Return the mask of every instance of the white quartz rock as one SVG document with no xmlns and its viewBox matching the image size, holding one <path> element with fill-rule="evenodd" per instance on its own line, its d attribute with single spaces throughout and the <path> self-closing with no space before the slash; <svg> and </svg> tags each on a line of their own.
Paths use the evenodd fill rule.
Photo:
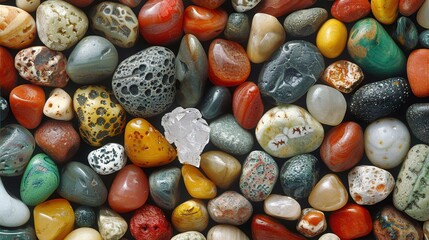
<svg viewBox="0 0 429 240">
<path fill-rule="evenodd" d="M 30 212 L 28 208 L 24 203 L 17 199 L 9 195 L 3 185 L 1 178 L 0 179 L 0 203 L 1 201 L 0 208 L 0 226 L 9 227 L 17 227 L 25 224 L 29 220 L 30 216 Z"/>
<path fill-rule="evenodd" d="M 284 196 L 276 194 L 270 194 L 264 201 L 264 212 L 269 215 L 274 217 L 283 219 L 288 220 L 296 220 L 300 217 L 301 213 L 301 208 L 299 203 L 294 199 L 288 196 Z"/>
<path fill-rule="evenodd" d="M 231 225 L 217 225 L 215 226 L 214 226 L 208 231 L 207 236 L 207 240 L 225 240 L 229 239 L 240 240 L 249 240 L 249 239 L 246 234 L 236 227 Z"/>
<path fill-rule="evenodd" d="M 96 172 L 101 175 L 106 175 L 111 174 L 120 170 L 126 165 L 127 159 L 124 148 L 122 145 L 115 143 L 108 143 L 102 147 L 94 150 L 89 153 L 87 159 L 88 157 L 88 162 L 91 167 Z"/>
<path fill-rule="evenodd" d="M 73 114 L 73 109 L 72 100 L 70 96 L 67 92 L 60 88 L 56 88 L 51 91 L 50 95 L 45 104 L 43 110 L 44 115 L 52 119 L 68 121 L 72 119 L 74 115 Z"/>
</svg>

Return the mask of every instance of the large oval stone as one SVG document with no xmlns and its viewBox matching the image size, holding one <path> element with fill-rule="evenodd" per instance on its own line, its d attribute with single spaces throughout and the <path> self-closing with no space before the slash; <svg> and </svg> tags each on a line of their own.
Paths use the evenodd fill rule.
<svg viewBox="0 0 429 240">
<path fill-rule="evenodd" d="M 18 227 L 24 225 L 30 218 L 30 213 L 29 209 L 23 202 L 18 199 L 13 197 L 9 194 L 5 188 L 0 177 L 0 199 L 2 199 L 2 204 L 0 204 L 0 226 L 9 227 Z"/>
<path fill-rule="evenodd" d="M 198 231 L 202 232 L 207 228 L 209 220 L 209 215 L 207 210 L 206 203 L 200 200 L 196 199 L 191 199 L 182 203 L 174 209 L 171 216 L 171 220 L 172 224 L 176 230 L 180 232 L 191 231 Z"/>
<path fill-rule="evenodd" d="M 408 58 L 407 63 L 407 75 L 411 89 L 413 93 L 416 97 L 420 97 L 420 98 L 429 96 L 429 83 L 428 85 L 429 73 L 426 67 L 429 63 L 429 49 L 418 49 L 411 52 Z"/>
<path fill-rule="evenodd" d="M 300 10 L 293 12 L 286 17 L 284 21 L 283 25 L 287 33 L 292 36 L 299 37 L 305 37 L 310 35 L 316 32 L 320 27 L 328 18 L 328 12 L 323 8 L 311 8 L 307 9 Z"/>
<path fill-rule="evenodd" d="M 36 24 L 34 18 L 27 12 L 19 8 L 12 6 L 0 5 L 0 15 L 3 24 L 2 29 L 0 32 L 0 45 L 6 47 L 14 49 L 21 49 L 27 47 L 32 44 L 36 37 Z"/>
<path fill-rule="evenodd" d="M 224 9 L 220 8 L 214 9 L 210 9 L 193 5 L 189 5 L 189 6 L 185 8 L 184 15 L 183 28 L 185 33 L 189 33 L 194 35 L 201 41 L 206 41 L 214 39 L 217 36 L 222 33 L 225 28 L 227 22 L 228 14 Z"/>
<path fill-rule="evenodd" d="M 150 195 L 156 205 L 164 209 L 171 210 L 175 208 L 179 202 L 180 196 L 179 185 L 181 177 L 181 172 L 179 168 L 174 167 L 165 168 L 159 169 L 153 172 L 149 177 L 149 181 Z"/>
<path fill-rule="evenodd" d="M 429 103 L 416 103 L 409 106 L 406 113 L 406 117 L 409 128 L 410 128 L 413 135 L 423 142 L 427 144 L 429 144 L 429 125 L 427 121 L 428 118 L 429 120 Z"/>
<path fill-rule="evenodd" d="M 321 53 L 327 58 L 337 58 L 343 51 L 346 45 L 347 39 L 347 29 L 345 24 L 340 21 L 336 19 L 330 19 L 324 23 L 320 28 L 317 34 L 316 40 L 316 44 Z"/>
<path fill-rule="evenodd" d="M 395 239 L 404 239 L 408 238 L 413 239 L 423 239 L 423 232 L 420 225 L 415 221 L 411 219 L 407 216 L 393 207 L 394 206 L 387 205 L 380 210 L 377 214 L 375 220 L 374 218 L 373 231 L 376 239 L 392 239 L 391 236 L 395 236 Z"/>
<path fill-rule="evenodd" d="M 371 0 L 371 9 L 374 16 L 380 23 L 387 25 L 391 24 L 397 19 L 398 13 L 399 4 L 399 0 Z"/>
<path fill-rule="evenodd" d="M 352 203 L 350 203 L 342 208 L 330 214 L 329 219 L 329 225 L 333 233 L 334 233 L 341 239 L 355 239 L 366 236 L 371 233 L 372 229 L 372 220 L 370 212 L 365 208 L 359 205 Z"/>
<path fill-rule="evenodd" d="M 301 207 L 298 201 L 291 197 L 275 194 L 270 194 L 264 201 L 264 212 L 269 215 L 275 217 L 286 220 L 297 220 L 301 215 Z"/>
<path fill-rule="evenodd" d="M 253 210 L 252 204 L 245 198 L 240 194 L 234 191 L 227 191 L 215 198 L 209 201 L 207 206 L 208 212 L 211 217 L 215 222 L 219 223 L 237 225 L 241 225 L 244 223 L 252 216 Z"/>
<path fill-rule="evenodd" d="M 314 208 L 321 211 L 334 211 L 340 209 L 346 205 L 348 201 L 349 196 L 347 190 L 338 176 L 334 174 L 328 173 L 319 180 L 312 190 L 308 198 L 308 203 Z"/>
</svg>

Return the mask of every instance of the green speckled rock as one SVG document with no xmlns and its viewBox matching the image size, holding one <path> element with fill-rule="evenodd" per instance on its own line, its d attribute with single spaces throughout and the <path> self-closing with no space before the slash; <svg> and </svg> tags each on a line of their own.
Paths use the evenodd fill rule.
<svg viewBox="0 0 429 240">
<path fill-rule="evenodd" d="M 419 42 L 423 47 L 428 48 L 429 48 L 429 30 L 424 30 L 426 31 L 422 31 L 419 35 Z"/>
<path fill-rule="evenodd" d="M 366 18 L 355 23 L 350 32 L 350 33 L 347 45 L 348 51 L 353 60 L 357 64 L 366 72 L 379 77 L 390 77 L 397 76 L 404 72 L 406 64 L 406 58 L 401 50 L 381 25 L 374 18 Z"/>
<path fill-rule="evenodd" d="M 75 214 L 75 225 L 78 227 L 91 227 L 95 226 L 95 225 L 97 218 L 96 214 L 93 208 L 86 206 L 80 206 L 76 208 L 74 212 Z"/>
<path fill-rule="evenodd" d="M 26 204 L 30 206 L 34 206 L 48 199 L 51 194 L 56 190 L 60 182 L 60 178 L 58 169 L 55 163 L 51 160 L 49 156 L 43 153 L 39 153 L 33 157 L 28 164 L 22 178 L 20 188 L 20 194 L 22 201 Z"/>
<path fill-rule="evenodd" d="M 410 149 L 407 156 L 402 165 L 396 181 L 396 186 L 393 193 L 393 203 L 397 209 L 401 210 L 416 220 L 423 221 L 429 220 L 429 184 L 427 184 L 429 181 L 429 145 L 419 144 Z"/>
<path fill-rule="evenodd" d="M 412 20 L 406 17 L 402 16 L 397 21 L 396 27 L 392 35 L 393 39 L 397 41 L 397 43 L 401 46 L 406 50 L 411 50 L 415 48 L 418 42 L 418 31 L 415 25 Z"/>
<path fill-rule="evenodd" d="M 11 229 L 5 229 L 7 228 L 0 227 L 0 239 L 3 240 L 37 240 L 37 238 L 34 230 L 32 226 L 28 226 L 24 227 Z"/>
</svg>

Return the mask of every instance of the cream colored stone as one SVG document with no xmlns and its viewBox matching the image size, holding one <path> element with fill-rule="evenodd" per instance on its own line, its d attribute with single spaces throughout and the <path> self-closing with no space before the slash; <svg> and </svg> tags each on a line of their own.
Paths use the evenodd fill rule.
<svg viewBox="0 0 429 240">
<path fill-rule="evenodd" d="M 319 239 L 320 240 L 340 240 L 340 239 L 336 234 L 330 233 L 326 233 L 322 235 Z"/>
<path fill-rule="evenodd" d="M 171 240 L 206 240 L 205 236 L 201 233 L 196 231 L 186 231 L 188 232 L 181 233 L 174 236 Z"/>
<path fill-rule="evenodd" d="M 64 239 L 65 240 L 84 240 L 82 239 L 89 240 L 103 240 L 99 232 L 92 228 L 84 227 L 76 229 L 68 234 Z"/>
<path fill-rule="evenodd" d="M 324 213 L 318 210 L 316 210 L 312 208 L 306 208 L 302 210 L 302 213 L 296 227 L 297 231 L 306 237 L 311 238 L 321 234 L 322 233 L 326 230 L 327 226 L 327 222 Z"/>
<path fill-rule="evenodd" d="M 288 220 L 296 220 L 300 217 L 301 213 L 301 207 L 299 203 L 294 199 L 288 196 L 284 196 L 276 194 L 270 194 L 264 201 L 264 212 L 269 215 L 274 217 L 283 219 Z"/>
<path fill-rule="evenodd" d="M 416 19 L 418 24 L 422 27 L 428 29 L 429 29 L 429 0 L 425 0 L 425 1 L 420 8 L 417 13 Z"/>
<path fill-rule="evenodd" d="M 122 236 L 127 232 L 128 226 L 127 222 L 125 220 L 122 216 L 110 209 L 106 208 L 101 208 L 99 212 L 99 214 L 97 222 L 98 224 L 98 228 L 103 239 L 121 239 Z"/>
<path fill-rule="evenodd" d="M 347 190 L 337 175 L 333 174 L 327 174 L 319 180 L 319 182 L 315 185 L 310 194 L 308 200 L 309 204 L 314 208 L 321 211 L 334 211 L 339 209 L 346 205 L 348 198 L 348 194 Z"/>
<path fill-rule="evenodd" d="M 249 239 L 246 234 L 236 227 L 231 225 L 216 225 L 211 228 L 208 232 L 207 236 L 207 240 L 225 240 L 229 239 L 240 240 L 249 240 Z"/>
<path fill-rule="evenodd" d="M 209 151 L 202 154 L 201 157 L 200 166 L 209 179 L 218 187 L 222 189 L 227 189 L 237 180 L 240 175 L 241 171 L 241 165 L 239 161 L 234 157 L 224 152 L 220 151 Z"/>
<path fill-rule="evenodd" d="M 36 11 L 37 8 L 40 4 L 40 0 L 16 0 L 16 5 L 17 7 L 22 9 L 30 13 Z"/>
<path fill-rule="evenodd" d="M 72 119 L 74 115 L 72 100 L 70 96 L 67 92 L 60 88 L 56 88 L 51 91 L 50 96 L 47 100 L 44 106 L 43 111 L 44 115 L 52 119 L 68 121 Z"/>
</svg>

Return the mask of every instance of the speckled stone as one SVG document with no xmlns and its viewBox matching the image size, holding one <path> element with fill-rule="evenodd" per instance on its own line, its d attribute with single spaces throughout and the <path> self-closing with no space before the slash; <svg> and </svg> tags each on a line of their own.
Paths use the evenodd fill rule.
<svg viewBox="0 0 429 240">
<path fill-rule="evenodd" d="M 244 197 L 240 194 L 234 191 L 226 191 L 217 197 L 209 201 L 207 207 L 208 212 L 210 216 L 215 222 L 219 223 L 235 225 L 241 225 L 249 220 L 253 212 L 253 208 L 251 203 Z"/>
<path fill-rule="evenodd" d="M 316 32 L 320 27 L 328 18 L 328 13 L 325 9 L 321 8 L 311 8 L 307 9 L 300 10 L 293 12 L 286 17 L 283 25 L 287 33 L 292 36 L 299 37 L 305 37 L 310 35 Z"/>
<path fill-rule="evenodd" d="M 224 31 L 225 38 L 229 40 L 241 43 L 245 43 L 248 40 L 250 32 L 250 23 L 249 18 L 246 14 L 242 13 L 231 13 L 228 17 L 227 24 Z"/>
<path fill-rule="evenodd" d="M 350 102 L 350 112 L 360 119 L 367 122 L 371 122 L 378 118 L 389 115 L 401 107 L 407 100 L 410 93 L 410 89 L 408 81 L 406 79 L 399 77 L 395 77 L 367 84 L 358 89 L 352 96 Z"/>
<path fill-rule="evenodd" d="M 231 108 L 232 97 L 230 92 L 227 87 L 219 86 L 212 86 L 208 91 L 199 108 L 204 119 L 213 119 L 227 112 L 227 110 Z"/>
<path fill-rule="evenodd" d="M 156 205 L 163 209 L 172 210 L 178 205 L 180 198 L 179 184 L 181 177 L 181 169 L 174 167 L 165 168 L 159 169 L 151 173 L 149 177 L 149 181 L 150 195 Z"/>
<path fill-rule="evenodd" d="M 403 16 L 397 20 L 397 22 L 392 35 L 393 39 L 397 41 L 401 47 L 402 46 L 406 51 L 414 49 L 417 45 L 418 41 L 418 31 L 415 25 L 411 19 L 407 17 Z"/>
<path fill-rule="evenodd" d="M 227 114 L 215 120 L 209 125 L 210 129 L 210 141 L 218 148 L 224 151 L 233 155 L 243 155 L 248 153 L 251 151 L 254 144 L 254 140 L 252 134 L 248 131 L 242 128 L 237 122 L 232 114 Z"/>
<path fill-rule="evenodd" d="M 286 161 L 281 168 L 280 173 L 280 181 L 283 191 L 286 195 L 291 197 L 295 199 L 299 199 L 306 198 L 310 193 L 312 189 L 316 183 L 318 179 L 319 172 L 319 168 L 318 159 L 312 155 L 308 154 L 301 154 L 303 155 L 298 155 Z"/>
<path fill-rule="evenodd" d="M 102 207 L 99 212 L 98 214 L 97 223 L 99 231 L 103 239 L 107 239 L 118 240 L 122 238 L 122 236 L 124 236 L 127 231 L 128 227 L 128 225 L 124 218 L 120 215 L 112 210 L 108 208 Z"/>
<path fill-rule="evenodd" d="M 269 98 L 278 104 L 283 103 L 290 103 L 294 102 L 304 95 L 308 90 L 322 75 L 325 68 L 324 59 L 317 47 L 311 43 L 303 40 L 295 40 L 287 42 L 275 52 L 267 63 L 265 63 L 261 70 L 258 81 L 258 85 L 262 95 Z M 307 64 L 302 64 L 304 62 Z"/>
<path fill-rule="evenodd" d="M 247 157 L 243 164 L 242 172 L 239 184 L 240 190 L 245 197 L 250 200 L 256 202 L 262 201 L 266 199 L 271 193 L 277 180 L 279 174 L 279 170 L 277 164 L 273 158 L 265 152 L 256 150 L 251 152 Z"/>
<path fill-rule="evenodd" d="M 159 46 L 152 46 L 141 51 L 129 57 L 120 63 L 113 76 L 112 83 L 113 92 L 118 100 L 128 113 L 134 116 L 148 118 L 160 114 L 169 108 L 175 99 L 176 91 L 175 56 L 173 52 L 167 48 Z"/>
<path fill-rule="evenodd" d="M 188 231 L 176 235 L 171 238 L 171 240 L 206 240 L 205 236 L 201 233 L 196 231 Z"/>
<path fill-rule="evenodd" d="M 429 116 L 429 103 L 416 103 L 409 106 L 406 113 L 406 119 L 409 127 L 414 136 L 416 137 L 423 142 L 427 144 L 429 144 L 429 126 L 428 122 Z"/>
<path fill-rule="evenodd" d="M 17 228 L 12 229 L 1 227 L 0 228 L 0 238 L 3 240 L 37 240 L 36 234 L 35 233 L 34 228 L 28 225 L 28 226 Z"/>
<path fill-rule="evenodd" d="M 96 223 L 97 217 L 95 212 L 93 208 L 88 206 L 81 205 L 74 210 L 75 218 L 75 225 L 78 227 L 94 227 Z"/>
<path fill-rule="evenodd" d="M 327 67 L 324 72 L 322 79 L 324 82 L 333 87 L 341 92 L 346 93 L 350 93 L 364 80 L 364 76 L 363 72 L 360 67 L 356 64 L 346 60 L 339 60 L 334 62 Z"/>
<path fill-rule="evenodd" d="M 89 153 L 87 159 L 88 157 L 88 162 L 92 169 L 101 175 L 106 175 L 111 174 L 120 170 L 126 165 L 127 161 L 127 156 L 125 155 L 125 151 L 123 146 L 117 143 L 108 143 L 102 147 L 94 150 Z"/>
<path fill-rule="evenodd" d="M 297 231 L 306 237 L 311 238 L 319 235 L 325 231 L 327 227 L 327 222 L 325 216 L 323 212 L 312 208 L 306 208 L 302 210 L 302 212 L 301 217 L 300 217 L 296 226 Z"/>
<path fill-rule="evenodd" d="M 254 8 L 262 0 L 232 0 L 232 5 L 235 11 L 240 12 L 245 12 L 250 10 Z"/>
<path fill-rule="evenodd" d="M 50 118 L 58 120 L 68 121 L 72 119 L 73 119 L 74 115 L 72 99 L 68 93 L 62 89 L 60 88 L 56 88 L 51 91 L 48 99 L 47 99 L 43 108 L 43 111 L 44 115 Z"/>
<path fill-rule="evenodd" d="M 1 121 L 5 120 L 7 116 L 9 111 L 9 107 L 8 103 L 6 99 L 0 96 L 0 121 Z"/>
<path fill-rule="evenodd" d="M 429 48 L 429 30 L 423 30 L 425 31 L 420 32 L 418 40 L 419 40 L 420 45 L 421 45 L 426 48 Z"/>
</svg>

